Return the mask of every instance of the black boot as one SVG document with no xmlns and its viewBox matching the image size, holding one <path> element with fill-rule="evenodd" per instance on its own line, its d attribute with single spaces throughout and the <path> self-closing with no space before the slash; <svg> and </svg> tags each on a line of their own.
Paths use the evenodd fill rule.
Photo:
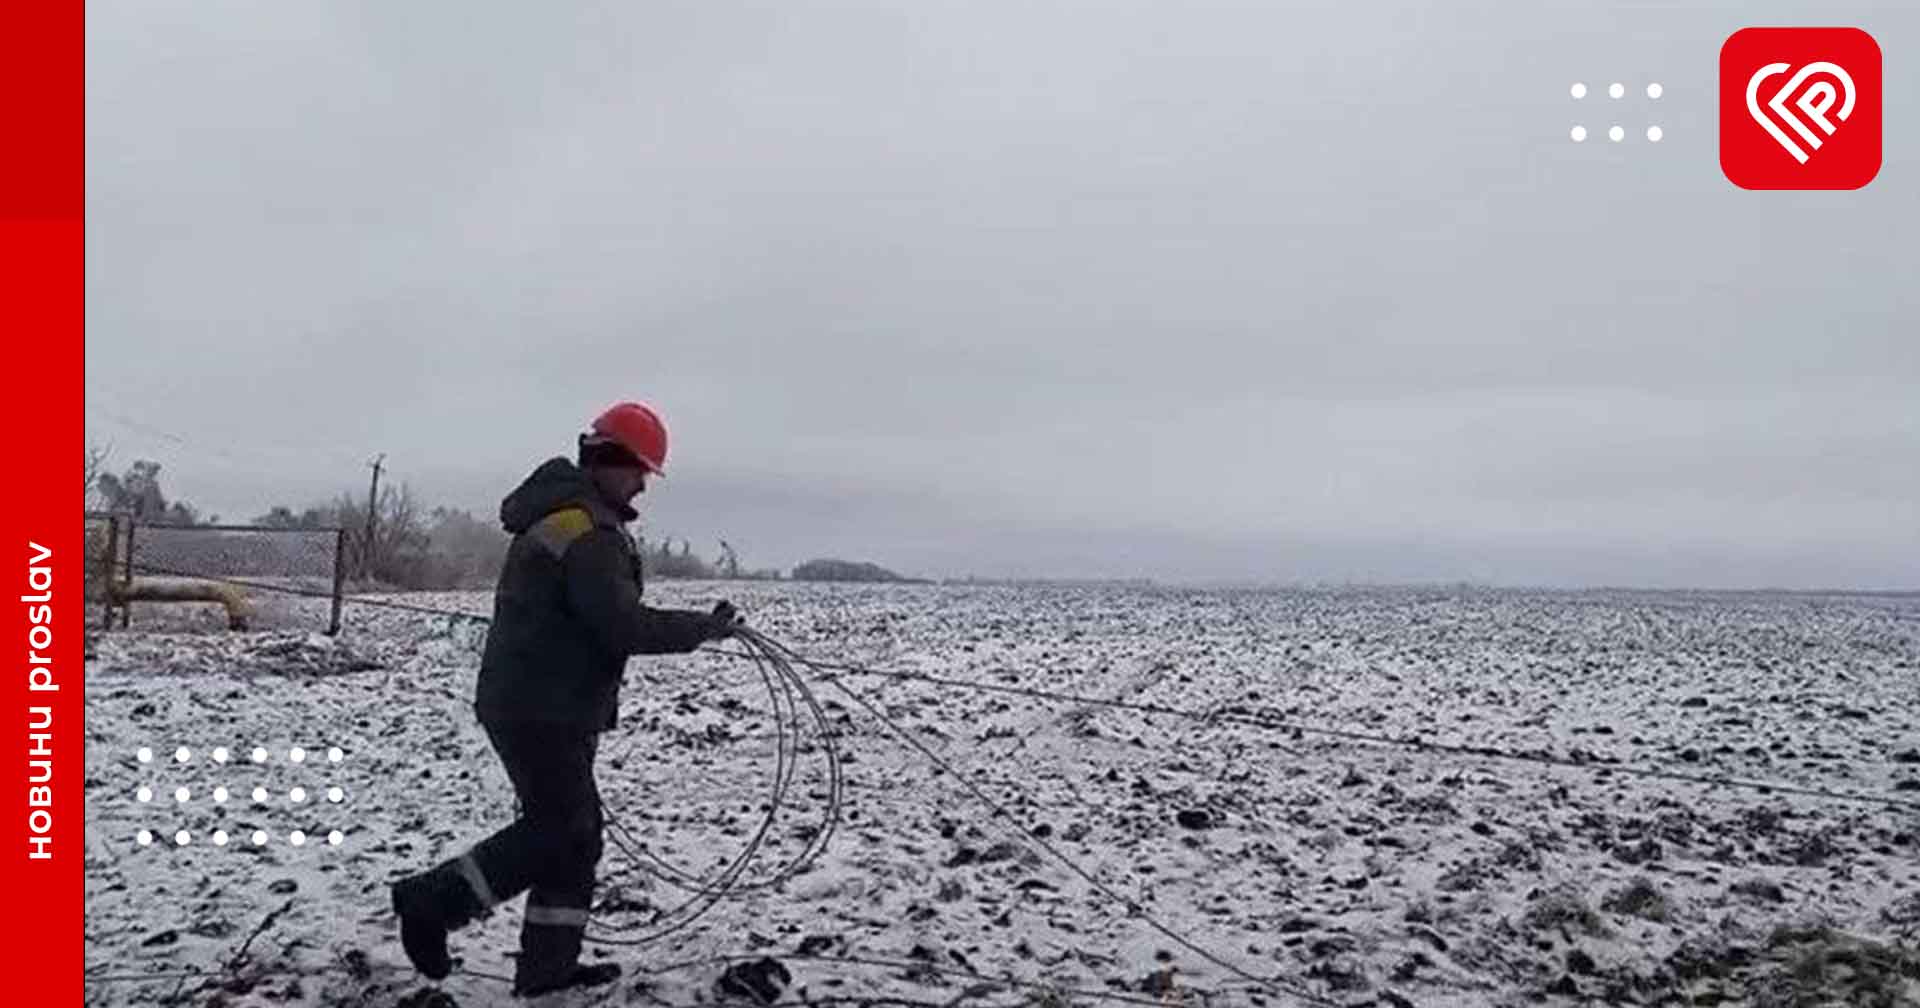
<svg viewBox="0 0 1920 1008">
<path fill-rule="evenodd" d="M 530 997 L 555 991 L 580 987 L 598 986 L 612 982 L 621 974 L 620 965 L 613 963 L 575 964 L 570 971 L 564 975 L 522 980 L 517 978 L 511 992 L 517 997 Z"/>
<path fill-rule="evenodd" d="M 400 922 L 403 948 L 410 961 L 420 973 L 434 980 L 444 979 L 451 972 L 452 964 L 447 949 L 447 934 L 483 914 L 486 909 L 460 870 L 459 857 L 440 864 L 428 872 L 402 879 L 391 887 L 392 904 Z"/>
<path fill-rule="evenodd" d="M 605 984 L 617 978 L 621 969 L 614 963 L 583 965 L 578 961 L 583 935 L 582 927 L 527 922 L 522 928 L 519 954 L 512 991 L 515 996 L 525 997 L 567 988 Z"/>
</svg>

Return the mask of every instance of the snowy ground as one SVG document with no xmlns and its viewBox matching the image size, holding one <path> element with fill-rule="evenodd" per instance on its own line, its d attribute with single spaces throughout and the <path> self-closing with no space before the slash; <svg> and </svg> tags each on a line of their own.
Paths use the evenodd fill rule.
<svg viewBox="0 0 1920 1008">
<path fill-rule="evenodd" d="M 1250 982 L 1177 943 L 1049 858 L 1029 828 L 1158 921 L 1242 971 L 1340 1005 L 1670 1004 L 1920 1004 L 1920 599 L 1407 591 L 1252 593 L 1086 588 L 847 587 L 666 582 L 649 586 L 654 604 L 705 605 L 726 592 L 759 628 L 816 657 L 1184 708 L 1267 714 L 1303 724 L 1880 795 L 1905 807 L 1744 791 L 1571 768 L 1448 757 L 1252 727 L 1078 706 L 894 679 L 849 680 L 1023 819 L 1005 823 L 849 702 L 836 708 L 847 764 L 846 821 L 818 868 L 773 891 L 722 903 L 692 927 L 646 948 L 589 946 L 629 967 L 616 987 L 546 999 L 551 1005 L 712 1003 L 725 956 L 772 955 L 792 972 L 788 1001 L 887 995 L 933 1005 L 1096 1004 L 1102 992 L 1146 1003 L 1260 1005 L 1315 1003 Z M 471 625 L 350 605 L 338 642 L 299 630 L 163 632 L 152 618 L 102 636 L 89 670 L 87 1002 L 96 1004 L 355 1005 L 433 1005 L 400 953 L 385 890 L 390 880 L 453 854 L 513 817 L 511 791 L 468 707 L 477 659 Z M 663 857 L 699 873 L 729 859 L 755 825 L 773 755 L 763 689 L 748 665 L 709 653 L 630 665 L 620 728 L 603 741 L 599 778 L 610 811 Z M 454 938 L 465 969 L 440 986 L 458 1006 L 504 1004 L 519 911 L 509 906 Z M 634 934 L 679 899 L 608 844 L 595 927 Z M 758 878 L 799 846 L 821 796 L 818 750 L 808 760 Z M 485 613 L 484 594 L 436 594 L 407 601 Z M 1056 992 L 983 984 L 967 972 L 1050 985 Z"/>
</svg>

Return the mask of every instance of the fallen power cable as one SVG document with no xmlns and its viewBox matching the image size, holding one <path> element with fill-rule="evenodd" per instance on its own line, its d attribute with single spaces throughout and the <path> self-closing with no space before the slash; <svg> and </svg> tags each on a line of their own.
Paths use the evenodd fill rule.
<svg viewBox="0 0 1920 1008">
<path fill-rule="evenodd" d="M 769 798 L 759 826 L 741 852 L 713 878 L 701 878 L 671 865 L 641 844 L 615 816 L 603 814 L 617 847 L 642 871 L 670 886 L 692 894 L 684 903 L 655 916 L 645 932 L 635 936 L 632 929 L 594 928 L 586 940 L 605 945 L 642 945 L 657 941 L 687 927 L 723 899 L 768 890 L 809 869 L 825 849 L 839 823 L 845 782 L 833 724 L 805 679 L 794 668 L 788 652 L 753 629 L 742 627 L 735 634 L 766 684 L 776 735 L 776 758 Z M 799 748 L 805 725 L 799 714 L 800 704 L 810 713 L 824 755 L 827 779 L 826 803 L 821 823 L 802 850 L 768 878 L 751 882 L 739 881 L 758 854 L 787 801 L 799 759 Z"/>
</svg>

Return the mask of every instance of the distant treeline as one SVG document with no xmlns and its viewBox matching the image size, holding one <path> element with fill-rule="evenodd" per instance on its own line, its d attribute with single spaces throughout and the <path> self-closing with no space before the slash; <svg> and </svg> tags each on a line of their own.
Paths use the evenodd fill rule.
<svg viewBox="0 0 1920 1008">
<path fill-rule="evenodd" d="M 796 566 L 792 572 L 792 579 L 804 581 L 886 583 L 893 582 L 907 582 L 911 580 L 872 563 L 847 561 L 834 559 L 817 559 Z"/>
<path fill-rule="evenodd" d="M 345 490 L 329 502 L 299 509 L 279 505 L 245 523 L 258 528 L 292 530 L 346 530 L 345 579 L 357 585 L 378 585 L 410 590 L 442 590 L 491 587 L 497 577 L 511 538 L 497 521 L 484 520 L 463 509 L 423 506 L 405 483 L 381 488 L 370 523 L 364 495 Z M 147 460 L 135 461 L 122 475 L 104 471 L 105 452 L 88 449 L 86 485 L 88 509 L 133 515 L 143 526 L 206 530 L 198 534 L 158 533 L 135 541 L 136 560 L 148 566 L 205 575 L 331 576 L 332 538 L 321 536 L 263 536 L 204 529 L 220 523 L 219 515 L 203 517 L 189 502 L 167 499 L 160 484 L 160 464 Z M 695 554 L 688 539 L 639 537 L 647 576 L 669 579 L 782 580 L 780 570 L 746 568 L 732 545 L 723 539 L 713 559 Z M 794 567 L 788 576 L 793 580 L 903 582 L 909 579 L 871 563 L 820 558 Z"/>
<path fill-rule="evenodd" d="M 1146 588 L 1154 587 L 1159 583 L 1150 578 L 991 578 L 971 576 L 960 578 L 946 578 L 938 582 L 944 585 L 975 586 L 1054 587 L 1091 587 Z"/>
</svg>

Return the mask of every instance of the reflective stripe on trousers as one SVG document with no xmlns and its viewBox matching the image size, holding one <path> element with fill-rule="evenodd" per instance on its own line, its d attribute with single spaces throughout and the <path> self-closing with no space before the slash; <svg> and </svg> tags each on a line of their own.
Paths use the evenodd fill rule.
<svg viewBox="0 0 1920 1008">
<path fill-rule="evenodd" d="M 493 907 L 499 902 L 471 852 L 458 858 L 457 863 L 461 875 L 473 892 L 483 910 Z"/>
<path fill-rule="evenodd" d="M 530 899 L 525 909 L 524 922 L 530 924 L 566 927 L 584 929 L 588 920 L 588 912 L 585 908 L 550 906 L 533 903 Z"/>
</svg>

